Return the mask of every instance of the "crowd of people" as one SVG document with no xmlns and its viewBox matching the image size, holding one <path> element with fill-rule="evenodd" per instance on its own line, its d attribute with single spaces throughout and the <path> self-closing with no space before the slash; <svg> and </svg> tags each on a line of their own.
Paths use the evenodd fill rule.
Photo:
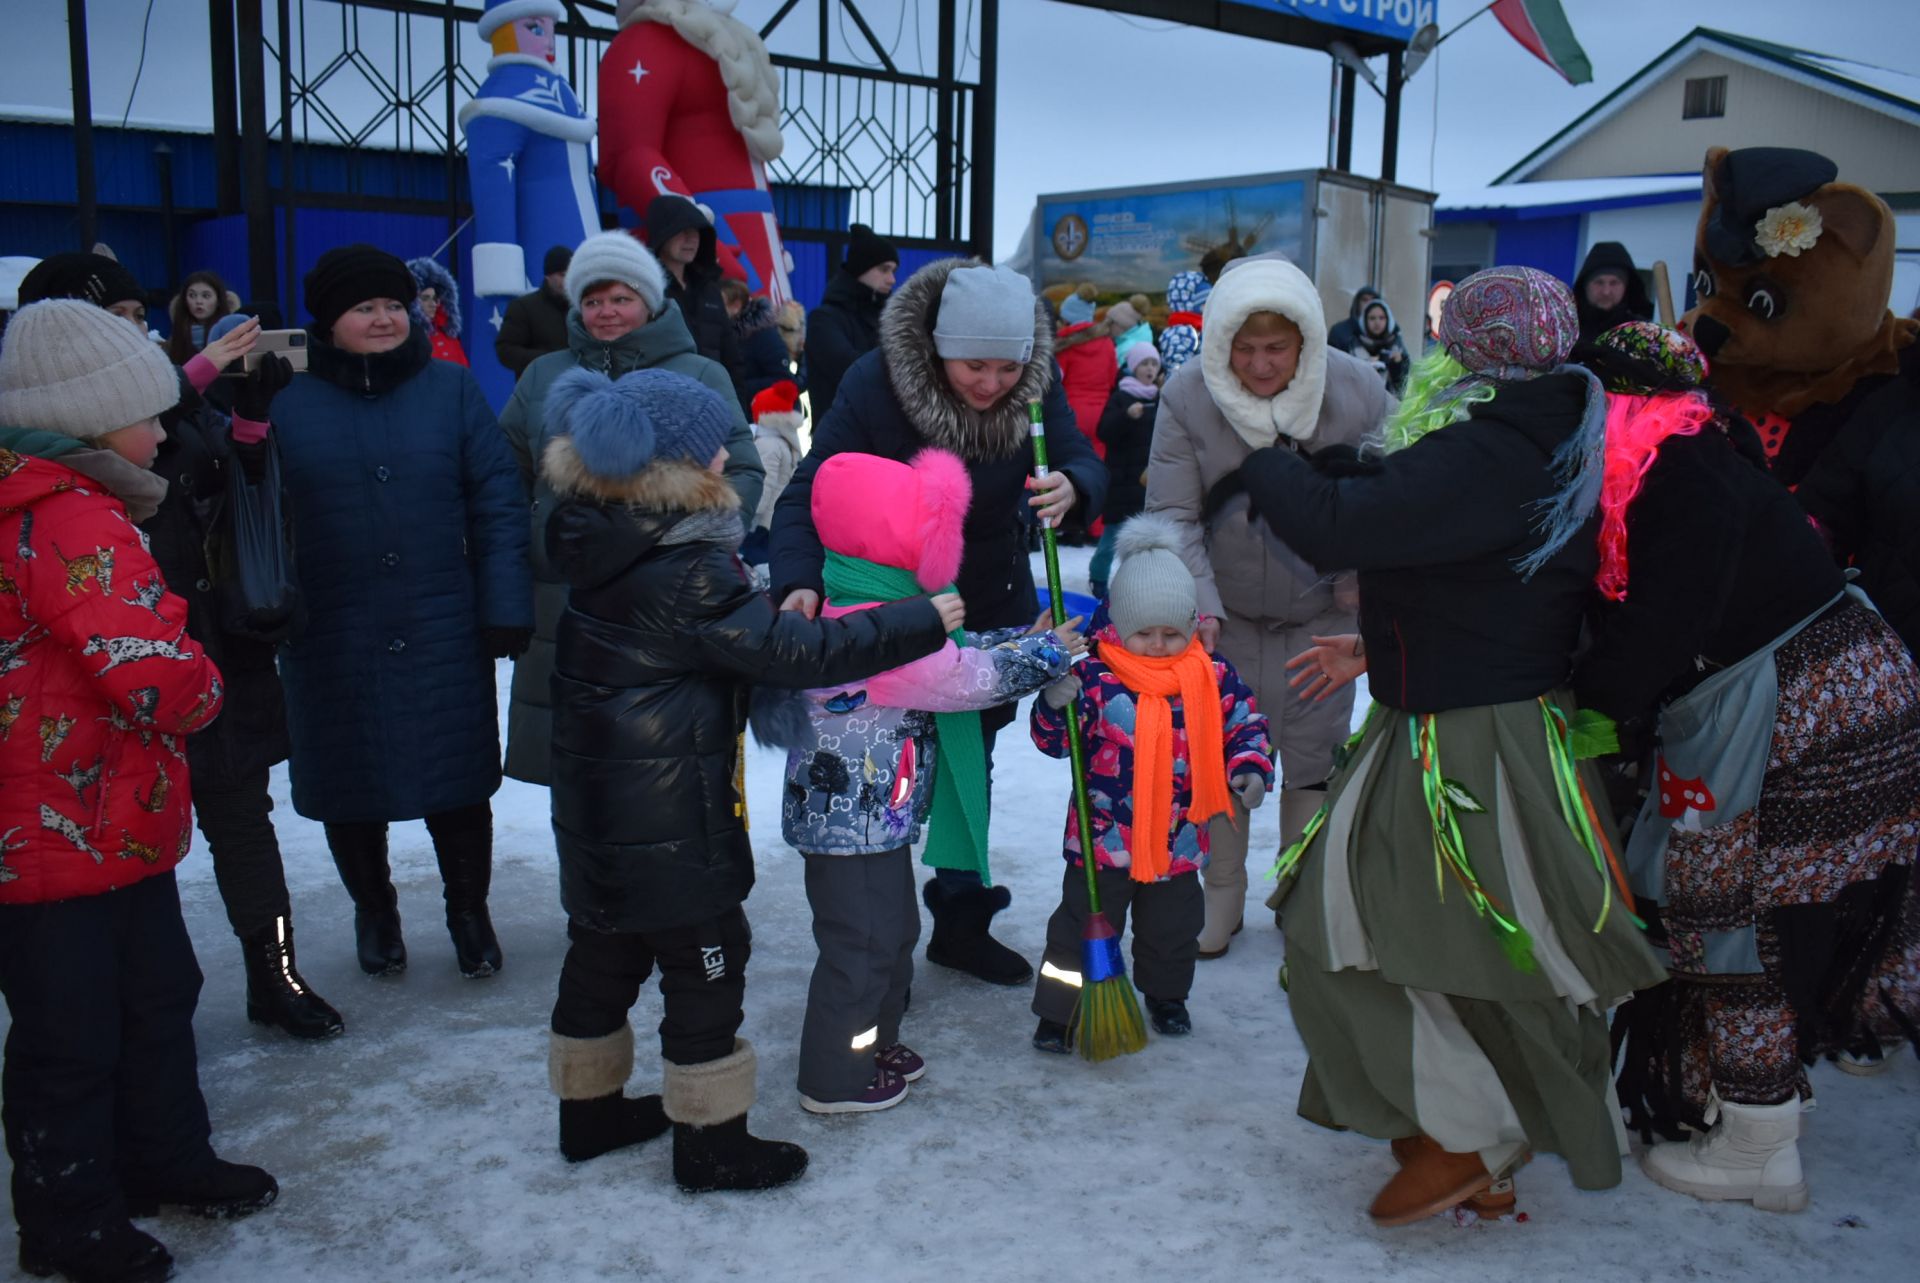
<svg viewBox="0 0 1920 1283">
<path fill-rule="evenodd" d="M 352 904 L 357 961 L 371 977 L 410 965 L 388 860 L 391 824 L 423 820 L 439 863 L 454 963 L 465 977 L 491 977 L 507 964 L 490 919 L 492 797 L 504 775 L 548 788 L 569 948 L 557 979 L 548 1053 L 560 1148 L 570 1162 L 672 1135 L 672 1173 L 685 1191 L 769 1189 L 800 1177 L 801 1147 L 755 1136 L 756 1050 L 740 1036 L 755 858 L 745 825 L 744 733 L 786 750 L 780 840 L 802 854 L 816 946 L 794 1084 L 804 1110 L 869 1114 L 901 1104 L 929 1066 L 904 1038 L 924 904 L 925 959 L 1032 995 L 1033 1047 L 1074 1051 L 1082 1035 L 1083 937 L 1098 905 L 1122 931 L 1132 926 L 1132 982 L 1163 1037 L 1190 1035 L 1200 962 L 1227 954 L 1246 924 L 1249 813 L 1277 796 L 1286 1002 L 1310 1056 L 1298 1109 L 1327 1126 L 1390 1142 L 1397 1166 L 1368 1209 L 1378 1225 L 1404 1225 L 1458 1207 L 1498 1216 L 1515 1208 L 1514 1175 L 1534 1154 L 1559 1154 L 1581 1188 L 1619 1183 L 1629 1122 L 1653 1180 L 1682 1193 L 1797 1211 L 1807 1204 L 1797 1140 L 1809 1065 L 1823 1055 L 1860 1074 L 1884 1067 L 1920 1022 L 1920 677 L 1911 616 L 1884 618 L 1865 589 L 1918 574 L 1908 507 L 1848 497 L 1844 424 L 1780 457 L 1711 379 L 1701 337 L 1652 323 L 1639 273 L 1619 245 L 1596 245 L 1572 286 L 1531 267 L 1493 267 L 1460 283 L 1440 316 L 1437 340 L 1412 346 L 1370 288 L 1330 327 L 1315 282 L 1281 254 L 1209 262 L 1169 281 L 1162 308 L 1071 288 L 1057 301 L 1016 271 L 955 258 L 898 278 L 899 251 L 857 224 L 818 309 L 775 309 L 724 277 L 711 222 L 692 201 L 655 199 L 643 238 L 612 230 L 548 253 L 540 288 L 514 301 L 495 349 L 519 381 L 497 415 L 464 365 L 457 285 L 434 261 L 341 245 L 303 281 L 305 372 L 258 347 L 261 324 L 208 272 L 180 289 L 164 347 L 144 331 L 144 291 L 120 263 L 98 253 L 49 257 L 28 276 L 0 348 L 0 987 L 12 1018 L 3 1086 L 21 1264 L 30 1274 L 133 1281 L 166 1277 L 167 1250 L 129 1219 L 165 1205 L 213 1217 L 257 1212 L 279 1187 L 259 1168 L 218 1158 L 198 1081 L 192 1022 L 201 977 L 172 874 L 197 823 L 247 974 L 250 1019 L 308 1040 L 343 1033 L 348 1021 L 299 972 L 268 779 L 288 763 L 294 811 L 322 826 Z M 1043 754 L 1068 757 L 1069 723 L 1085 730 L 1090 831 L 1068 810 L 1063 879 L 1038 971 L 991 930 L 1013 891 L 996 880 L 988 852 L 995 742 L 1031 695 L 1027 731 Z M 1037 617 L 1029 550 L 1041 527 L 1093 541 L 1091 617 Z M 265 506 L 285 581 L 277 597 L 237 594 L 238 516 Z M 659 1089 L 628 1095 L 637 1051 L 629 1012 L 658 973 Z M 1867 389 L 1876 427 L 1920 412 L 1910 354 Z M 495 663 L 514 663 L 503 754 Z M 1353 733 L 1354 679 L 1365 672 L 1375 702 Z M 1813 481 L 1798 499 L 1775 473 L 1791 457 Z"/>
</svg>

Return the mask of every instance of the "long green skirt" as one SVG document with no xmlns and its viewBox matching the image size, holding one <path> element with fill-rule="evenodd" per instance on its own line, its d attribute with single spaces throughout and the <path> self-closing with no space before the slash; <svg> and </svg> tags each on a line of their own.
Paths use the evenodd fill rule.
<svg viewBox="0 0 1920 1283">
<path fill-rule="evenodd" d="M 1612 881 L 1566 819 L 1549 746 L 1546 707 L 1572 713 L 1572 697 L 1558 691 L 1541 700 L 1447 711 L 1427 720 L 1378 705 L 1331 783 L 1325 819 L 1300 859 L 1297 882 L 1282 888 L 1291 1010 L 1311 1058 L 1298 1110 L 1312 1121 L 1385 1139 L 1424 1133 L 1452 1152 L 1479 1152 L 1497 1176 L 1526 1149 L 1561 1154 L 1582 1189 L 1616 1185 L 1626 1139 L 1611 1081 L 1606 1014 L 1610 1006 L 1666 977 Z M 1419 735 L 1424 722 L 1434 780 L 1444 779 L 1467 871 L 1436 861 L 1436 811 L 1429 803 Z"/>
</svg>

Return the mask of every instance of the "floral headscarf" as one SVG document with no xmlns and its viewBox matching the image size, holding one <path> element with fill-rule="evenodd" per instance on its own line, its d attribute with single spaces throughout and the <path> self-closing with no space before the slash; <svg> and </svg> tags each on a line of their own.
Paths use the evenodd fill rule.
<svg viewBox="0 0 1920 1283">
<path fill-rule="evenodd" d="M 1677 387 L 1699 387 L 1708 373 L 1708 362 L 1695 342 L 1684 333 L 1645 321 L 1632 321 L 1605 331 L 1594 341 L 1597 346 L 1628 358 L 1631 368 L 1639 367 L 1648 376 L 1659 374 L 1663 383 Z M 1601 373 L 1611 392 L 1644 391 L 1645 387 L 1613 386 L 1625 376 L 1624 370 L 1617 377 L 1611 370 Z"/>
<path fill-rule="evenodd" d="M 1578 338 L 1577 311 L 1570 291 L 1559 279 L 1530 267 L 1494 267 L 1467 277 L 1446 300 L 1439 323 L 1441 345 L 1473 375 L 1516 382 L 1554 371 L 1564 363 Z"/>
</svg>

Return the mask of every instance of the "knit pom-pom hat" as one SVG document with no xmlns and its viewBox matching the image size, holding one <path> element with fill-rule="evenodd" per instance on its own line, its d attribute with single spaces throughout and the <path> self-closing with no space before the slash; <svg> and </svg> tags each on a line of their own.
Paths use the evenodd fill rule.
<svg viewBox="0 0 1920 1283">
<path fill-rule="evenodd" d="M 573 308 L 579 308 L 584 295 L 593 287 L 610 281 L 628 285 L 638 293 L 651 315 L 658 315 L 663 309 L 666 286 L 665 274 L 656 257 L 633 236 L 623 231 L 608 231 L 588 237 L 575 250 L 566 270 L 566 291 Z"/>
<path fill-rule="evenodd" d="M 726 442 L 733 424 L 729 406 L 718 394 L 692 378 L 660 369 L 637 370 L 613 381 L 597 371 L 577 367 L 556 379 L 547 395 L 546 412 L 558 435 L 568 437 L 581 464 L 589 474 L 604 481 L 629 478 L 656 462 L 680 459 L 705 467 Z"/>
<path fill-rule="evenodd" d="M 1197 590 L 1193 576 L 1179 553 L 1179 530 L 1170 518 L 1158 513 L 1137 515 L 1121 526 L 1115 540 L 1115 567 L 1109 582 L 1109 613 L 1116 631 L 1123 640 L 1147 627 L 1170 626 L 1190 637 L 1197 624 Z"/>
<path fill-rule="evenodd" d="M 0 356 L 0 425 L 41 430 L 81 440 L 98 436 L 145 421 L 173 407 L 182 396 L 179 376 L 162 349 L 134 324 L 91 303 L 71 298 L 32 303 L 13 315 Z"/>
<path fill-rule="evenodd" d="M 812 484 L 812 514 L 818 536 L 829 551 L 912 572 L 921 586 L 932 593 L 954 582 L 964 554 L 964 523 L 971 501 L 971 479 L 963 462 L 949 451 L 928 448 L 915 455 L 910 464 L 863 453 L 837 453 L 821 463 Z"/>
<path fill-rule="evenodd" d="M 752 420 L 758 424 L 764 416 L 771 414 L 796 414 L 800 388 L 794 380 L 778 380 L 756 394 L 751 400 Z"/>
</svg>

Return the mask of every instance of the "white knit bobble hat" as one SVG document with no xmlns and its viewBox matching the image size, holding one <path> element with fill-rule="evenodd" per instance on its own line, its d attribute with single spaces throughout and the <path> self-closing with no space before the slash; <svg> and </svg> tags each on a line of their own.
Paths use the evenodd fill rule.
<svg viewBox="0 0 1920 1283">
<path fill-rule="evenodd" d="M 181 394 L 179 375 L 160 347 L 130 321 L 85 301 L 60 299 L 31 304 L 16 313 L 7 327 L 4 348 L 0 350 L 0 425 L 37 429 L 75 438 L 91 438 L 147 420 L 176 405 Z"/>
<path fill-rule="evenodd" d="M 663 309 L 666 285 L 664 270 L 650 251 L 626 231 L 607 231 L 588 237 L 575 250 L 565 277 L 566 292 L 572 305 L 578 308 L 584 295 L 592 286 L 611 281 L 628 285 L 636 290 L 652 315 L 658 315 Z"/>
</svg>

